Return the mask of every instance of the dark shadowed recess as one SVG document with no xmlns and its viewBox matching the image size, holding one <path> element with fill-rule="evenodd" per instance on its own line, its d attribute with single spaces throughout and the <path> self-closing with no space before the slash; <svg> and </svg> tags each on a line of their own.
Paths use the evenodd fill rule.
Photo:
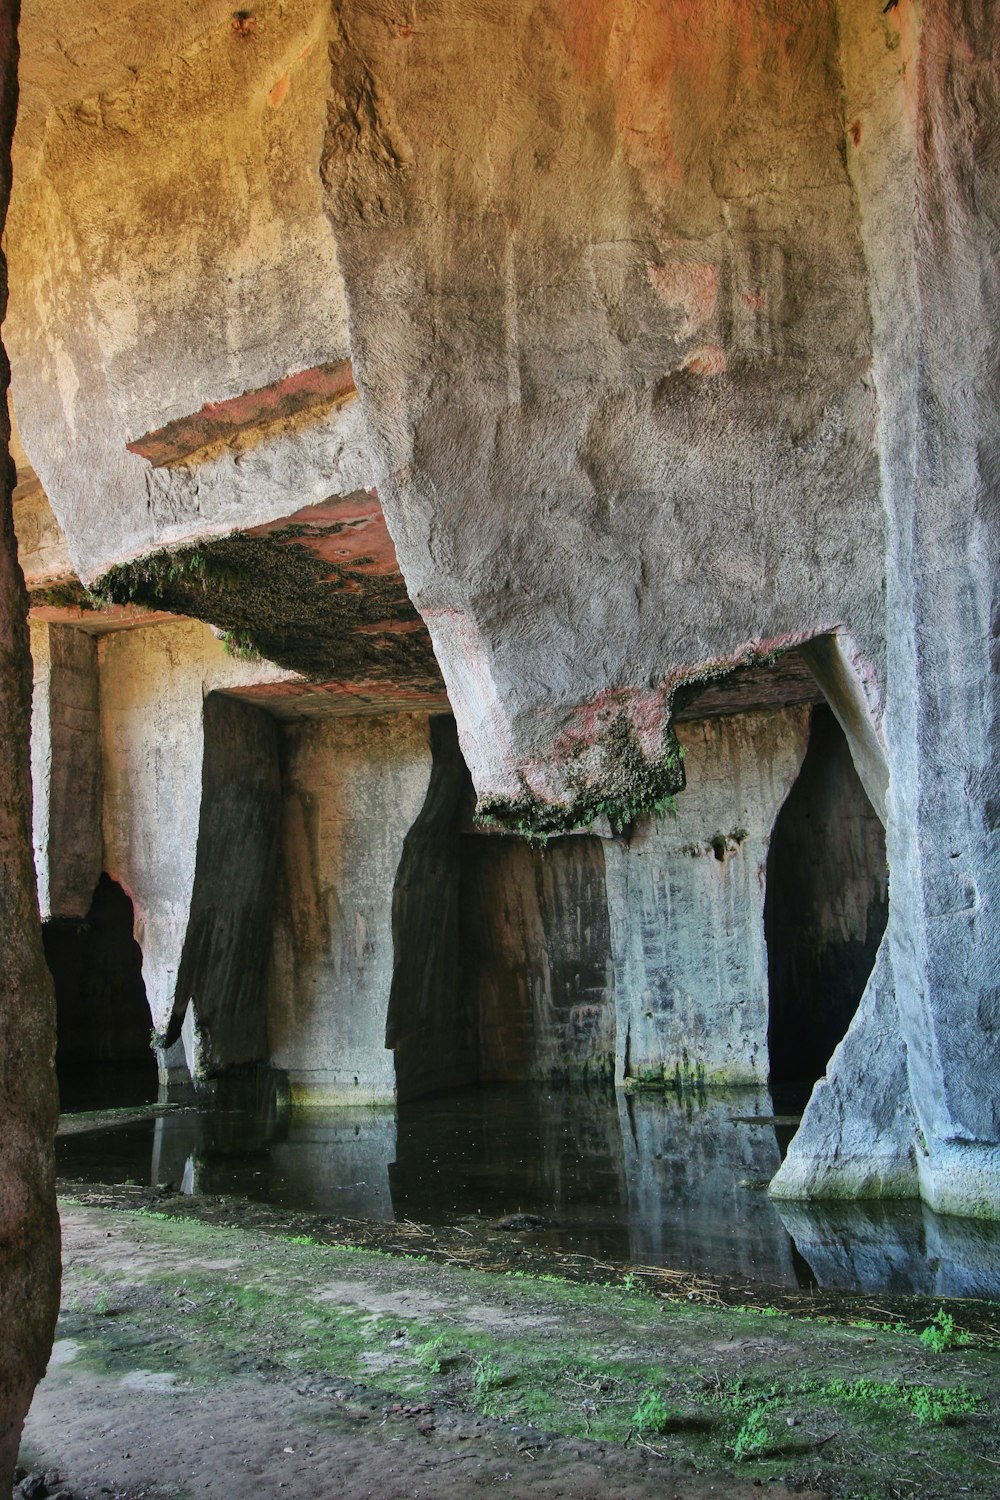
<svg viewBox="0 0 1000 1500">
<path fill-rule="evenodd" d="M 474 791 L 459 746 L 453 718 L 444 715 L 431 718 L 432 774 L 424 806 L 405 841 L 393 895 L 394 970 L 387 1026 L 387 1046 L 394 1049 L 399 1100 L 477 1082 L 567 1082 L 613 1078 L 615 1047 L 615 1013 L 603 847 L 600 839 L 581 834 L 549 841 L 544 850 L 514 836 L 473 831 Z"/>
<path fill-rule="evenodd" d="M 142 974 L 141 952 L 133 936 L 133 904 L 124 890 L 105 873 L 101 875 L 85 920 L 52 920 L 43 925 L 44 950 L 55 988 L 57 1015 L 57 1043 L 56 1066 L 62 1110 L 153 1102 L 157 1096 L 157 1069 L 150 1043 L 150 1016 Z"/>
<path fill-rule="evenodd" d="M 398 1097 L 402 1099 L 440 1089 L 460 1087 L 477 1080 L 477 1020 L 462 987 L 460 956 L 460 906 L 461 862 L 459 824 L 462 804 L 472 786 L 459 747 L 455 723 L 449 714 L 430 718 L 432 769 L 424 804 L 406 837 L 394 886 L 392 912 L 394 964 L 387 1017 L 386 1046 L 394 1049 Z"/>
<path fill-rule="evenodd" d="M 194 1004 L 202 1048 L 202 1066 L 208 1076 L 267 1061 L 265 976 L 269 959 L 280 824 L 279 730 L 265 712 L 215 693 L 205 700 L 201 806 L 195 875 L 188 926 L 179 969 L 169 1043 L 176 1041 L 189 1002 Z"/>
<path fill-rule="evenodd" d="M 767 863 L 765 915 L 770 995 L 769 1043 L 772 1086 L 809 1088 L 824 1073 L 831 1056 L 850 1024 L 870 975 L 888 916 L 888 883 L 884 831 L 856 773 L 844 734 L 826 704 L 813 709 L 808 750 L 798 777 L 775 823 Z"/>
</svg>

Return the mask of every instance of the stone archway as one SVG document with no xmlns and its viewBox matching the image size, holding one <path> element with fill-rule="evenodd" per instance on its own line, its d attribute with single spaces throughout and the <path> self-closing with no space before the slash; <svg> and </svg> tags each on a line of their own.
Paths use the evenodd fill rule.
<svg viewBox="0 0 1000 1500">
<path fill-rule="evenodd" d="M 55 987 L 57 1019 L 56 1063 L 62 1107 L 94 1107 L 152 1102 L 157 1096 L 157 1066 L 151 1043 L 151 1020 L 142 973 L 142 953 L 133 936 L 133 905 L 127 893 L 105 873 L 100 876 L 86 920 L 51 920 L 43 926 L 44 949 Z"/>
</svg>

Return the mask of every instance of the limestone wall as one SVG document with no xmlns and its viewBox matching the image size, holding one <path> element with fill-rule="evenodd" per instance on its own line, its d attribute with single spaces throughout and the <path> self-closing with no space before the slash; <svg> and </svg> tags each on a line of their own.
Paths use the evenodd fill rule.
<svg viewBox="0 0 1000 1500">
<path fill-rule="evenodd" d="M 103 636 L 99 643 L 101 729 L 104 773 L 104 830 L 105 870 L 127 890 L 135 907 L 135 934 L 143 952 L 143 976 L 154 1027 L 165 1034 L 170 1024 L 177 996 L 177 980 L 189 922 L 199 847 L 203 777 L 205 695 L 212 690 L 282 675 L 270 668 L 233 660 L 207 626 L 188 620 L 170 624 L 139 627 Z"/>
<path fill-rule="evenodd" d="M 102 867 L 102 777 L 97 652 L 94 637 L 71 627 L 32 622 L 31 647 L 34 678 L 31 745 L 34 847 L 40 909 L 43 918 L 83 918 L 87 914 Z"/>
<path fill-rule="evenodd" d="M 24 43 L 34 86 L 23 99 L 12 221 L 17 224 L 9 334 L 23 441 L 68 539 L 77 570 L 91 578 L 113 561 L 181 537 L 262 521 L 370 482 L 359 403 L 323 403 L 291 420 L 279 401 L 252 399 L 292 376 L 347 358 L 347 313 L 335 241 L 324 213 L 318 167 L 327 108 L 329 8 L 316 0 L 292 0 L 241 32 L 229 7 L 197 6 L 182 16 L 149 0 L 134 9 L 122 35 L 104 9 L 67 37 L 74 65 L 62 70 L 52 35 L 62 21 L 40 0 L 26 9 Z M 199 464 L 167 466 L 129 448 L 148 434 L 250 393 L 251 400 L 232 409 L 236 446 L 202 450 Z"/>
<path fill-rule="evenodd" d="M 215 693 L 204 703 L 202 780 L 196 868 L 174 1003 L 175 1032 L 189 1004 L 195 1006 L 201 1067 L 208 1076 L 249 1063 L 264 1063 L 268 1057 L 266 1010 L 278 853 L 280 814 L 279 732 L 276 723 L 264 711 Z"/>
<path fill-rule="evenodd" d="M 519 1080 L 572 1081 L 613 1076 L 615 1049 L 615 992 L 602 841 L 585 835 L 554 840 L 542 851 L 520 839 L 494 836 L 464 839 L 462 854 L 461 984 L 478 1021 L 479 1077 L 487 1081 Z"/>
<path fill-rule="evenodd" d="M 547 803 L 577 804 L 586 791 L 626 800 L 666 755 L 669 699 L 677 682 L 842 626 L 854 635 L 862 668 L 880 670 L 884 654 L 882 538 L 865 271 L 855 193 L 846 163 L 837 28 L 833 10 L 764 0 L 700 0 L 643 9 L 625 2 L 541 11 L 526 0 L 442 5 L 402 39 L 379 0 L 350 0 L 333 51 L 335 101 L 325 138 L 324 173 L 351 310 L 355 371 L 370 426 L 379 492 L 411 595 L 430 627 L 477 792 L 540 815 Z M 641 754 L 620 755 L 623 721 Z"/>
<path fill-rule="evenodd" d="M 703 0 L 540 9 L 528 0 L 444 0 L 411 26 L 384 0 L 292 0 L 264 15 L 140 0 L 123 16 L 87 0 L 82 11 L 39 0 L 25 7 L 22 98 L 8 239 L 13 289 L 7 331 L 24 442 L 84 576 L 166 544 L 289 516 L 314 501 L 376 483 L 407 590 L 431 633 L 476 791 L 510 824 L 567 828 L 598 810 L 622 829 L 678 781 L 671 711 L 687 685 L 803 644 L 847 735 L 874 808 L 885 818 L 894 897 L 878 981 L 831 1076 L 835 1108 L 860 1157 L 830 1145 L 822 1100 L 782 1176 L 786 1191 L 832 1190 L 821 1156 L 834 1160 L 843 1192 L 885 1177 L 954 1210 L 995 1213 L 998 1193 L 996 877 L 997 358 L 996 5 L 965 0 L 804 7 L 799 0 Z M 136 854 L 126 847 L 117 763 L 105 824 L 116 865 L 136 874 L 137 919 L 147 933 L 151 1003 L 165 1016 L 192 871 L 167 834 L 163 874 L 154 871 L 153 787 L 190 848 L 184 767 L 136 771 Z M 718 941 L 719 986 L 759 996 L 761 967 L 735 931 L 756 902 L 746 842 L 672 904 L 696 954 Z M 643 875 L 627 901 L 614 874 L 612 908 L 640 914 L 617 949 L 638 983 L 692 995 L 652 926 L 671 881 Z M 654 1069 L 677 1050 L 668 1028 L 647 1047 L 642 1010 L 616 1036 Z M 877 1119 L 861 1086 L 875 1071 L 900 1097 Z M 677 1000 L 687 1035 L 703 1024 L 696 1002 Z M 182 748 L 195 718 L 187 706 L 175 716 Z M 28 510 L 42 571 L 49 544 Z M 136 764 L 151 750 L 154 732 L 135 738 Z M 149 704 L 165 746 L 168 714 Z"/>
<path fill-rule="evenodd" d="M 361 1103 L 395 1097 L 393 1054 L 386 1046 L 386 1027 L 393 968 L 393 889 L 407 834 L 425 803 L 431 771 L 431 755 L 425 716 L 397 714 L 317 721 L 291 727 L 284 748 L 284 799 L 282 816 L 283 890 L 276 917 L 274 974 L 269 1013 L 270 1052 L 274 1065 L 287 1070 L 296 1100 L 317 1103 Z"/>
<path fill-rule="evenodd" d="M 846 110 L 854 148 L 847 157 L 856 190 L 869 288 L 879 411 L 878 447 L 886 521 L 886 732 L 890 764 L 887 833 L 892 905 L 878 965 L 852 1031 L 812 1102 L 775 1185 L 784 1196 L 920 1195 L 938 1211 L 995 1218 L 1000 1214 L 1000 1130 L 996 1062 L 1000 1037 L 997 973 L 996 745 L 999 714 L 996 653 L 998 522 L 997 368 L 994 311 L 999 295 L 995 228 L 1000 210 L 1000 176 L 992 139 L 999 87 L 995 7 L 954 0 L 892 10 L 891 47 L 876 16 L 851 3 L 840 6 Z"/>
<path fill-rule="evenodd" d="M 680 728 L 688 787 L 676 800 L 676 814 L 642 820 L 628 845 L 613 840 L 604 844 L 617 1010 L 617 1078 L 655 1079 L 688 1077 L 721 1084 L 766 1084 L 768 1077 L 768 970 L 764 929 L 765 865 L 773 822 L 799 771 L 808 741 L 809 709 L 801 707 L 770 714 L 752 713 L 685 723 Z"/>
</svg>

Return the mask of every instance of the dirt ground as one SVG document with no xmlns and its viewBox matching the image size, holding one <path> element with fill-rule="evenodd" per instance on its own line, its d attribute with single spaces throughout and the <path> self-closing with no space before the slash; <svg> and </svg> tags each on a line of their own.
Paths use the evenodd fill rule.
<svg viewBox="0 0 1000 1500">
<path fill-rule="evenodd" d="M 981 1340 L 948 1354 L 930 1354 L 909 1329 L 818 1327 L 777 1313 L 668 1303 L 633 1288 L 584 1288 L 553 1280 L 492 1274 L 215 1224 L 64 1202 L 64 1304 L 52 1360 L 26 1424 L 21 1461 L 27 1469 L 60 1471 L 74 1495 L 232 1500 L 435 1496 L 445 1500 L 487 1492 L 578 1500 L 709 1500 L 750 1500 L 757 1495 L 949 1497 L 1000 1495 L 1000 1456 L 994 1419 L 1000 1399 L 1000 1357 Z M 816 1367 L 845 1381 L 880 1378 L 884 1410 L 866 1416 L 855 1400 L 842 1405 L 813 1379 Z M 911 1392 L 939 1392 L 944 1414 L 922 1427 Z M 644 1426 L 635 1413 L 663 1393 L 662 1419 Z M 758 1452 L 738 1453 L 755 1423 L 767 1430 Z"/>
</svg>

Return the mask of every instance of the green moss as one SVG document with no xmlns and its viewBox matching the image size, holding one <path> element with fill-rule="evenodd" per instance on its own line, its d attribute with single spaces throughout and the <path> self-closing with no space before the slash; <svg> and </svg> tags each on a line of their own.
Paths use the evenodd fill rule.
<svg viewBox="0 0 1000 1500">
<path fill-rule="evenodd" d="M 92 610 L 99 607 L 98 602 L 83 584 L 76 580 L 65 583 L 41 587 L 30 590 L 29 599 L 31 607 L 74 608 L 84 610 Z"/>
<path fill-rule="evenodd" d="M 582 772 L 570 771 L 567 779 L 574 792 L 566 802 L 545 802 L 522 782 L 523 790 L 519 798 L 482 798 L 476 809 L 476 821 L 483 825 L 505 829 L 531 839 L 544 841 L 552 837 L 592 826 L 599 818 L 607 818 L 615 834 L 626 832 L 641 815 L 673 813 L 675 794 L 684 788 L 683 751 L 671 726 L 666 727 L 661 754 L 651 761 L 643 752 L 634 729 L 625 712 L 620 710 L 607 726 L 599 741 L 600 758 L 598 774 L 592 781 L 585 782 Z M 581 756 L 586 748 L 581 742 L 577 754 Z"/>
<path fill-rule="evenodd" d="M 295 523 L 259 536 L 238 532 L 179 548 L 161 550 L 111 568 L 93 585 L 93 595 L 105 604 L 133 604 L 204 620 L 222 630 L 225 648 L 241 659 L 264 658 L 314 679 L 392 680 L 439 692 L 440 676 L 428 637 L 408 597 L 400 574 L 373 572 L 370 558 L 358 557 L 348 568 L 329 562 L 310 542 L 320 541 L 331 532 Z"/>
<path fill-rule="evenodd" d="M 513 798 L 489 797 L 481 799 L 476 809 L 476 819 L 481 825 L 503 829 L 540 842 L 590 826 L 599 818 L 607 818 L 614 834 L 626 834 L 639 817 L 675 812 L 675 795 L 684 789 L 683 747 L 678 743 L 672 722 L 665 727 L 661 753 L 651 760 L 643 751 L 627 714 L 621 709 L 611 720 L 599 739 L 600 763 L 596 776 L 587 777 L 570 769 L 567 779 L 572 795 L 560 802 L 544 801 L 522 781 L 521 794 Z M 686 679 L 673 690 L 669 710 L 671 716 L 692 701 L 707 683 L 732 677 L 735 688 L 743 675 L 756 668 L 773 665 L 784 653 L 783 648 L 766 651 L 748 650 L 739 662 L 710 666 Z M 719 860 L 738 850 L 749 836 L 746 828 L 734 827 L 728 834 L 720 831 L 704 846 L 688 844 L 684 851 L 694 856 L 711 851 Z M 576 754 L 581 757 L 589 747 L 581 741 Z"/>
<path fill-rule="evenodd" d="M 85 1356 L 110 1368 L 163 1369 L 192 1384 L 253 1368 L 274 1379 L 314 1377 L 352 1383 L 352 1397 L 375 1408 L 402 1390 L 422 1400 L 442 1400 L 512 1424 L 531 1423 L 547 1431 L 611 1442 L 651 1438 L 665 1457 L 717 1473 L 750 1464 L 762 1480 L 788 1474 L 839 1499 L 918 1493 L 940 1500 L 953 1489 L 924 1489 L 925 1456 L 942 1476 L 961 1474 L 971 1496 L 995 1494 L 997 1361 L 990 1350 L 963 1354 L 961 1385 L 927 1384 L 927 1357 L 918 1342 L 872 1326 L 860 1331 L 782 1316 L 773 1306 L 755 1310 L 664 1301 L 643 1293 L 632 1280 L 617 1288 L 413 1264 L 398 1258 L 310 1243 L 306 1236 L 282 1239 L 153 1215 L 131 1218 L 158 1253 L 141 1274 L 70 1263 L 61 1334 L 83 1341 Z M 435 1311 L 410 1317 L 404 1304 Z"/>
<path fill-rule="evenodd" d="M 229 655 L 235 659 L 247 661 L 260 661 L 264 659 L 254 644 L 250 631 L 243 629 L 223 631 L 221 639 L 224 648 Z"/>
</svg>

